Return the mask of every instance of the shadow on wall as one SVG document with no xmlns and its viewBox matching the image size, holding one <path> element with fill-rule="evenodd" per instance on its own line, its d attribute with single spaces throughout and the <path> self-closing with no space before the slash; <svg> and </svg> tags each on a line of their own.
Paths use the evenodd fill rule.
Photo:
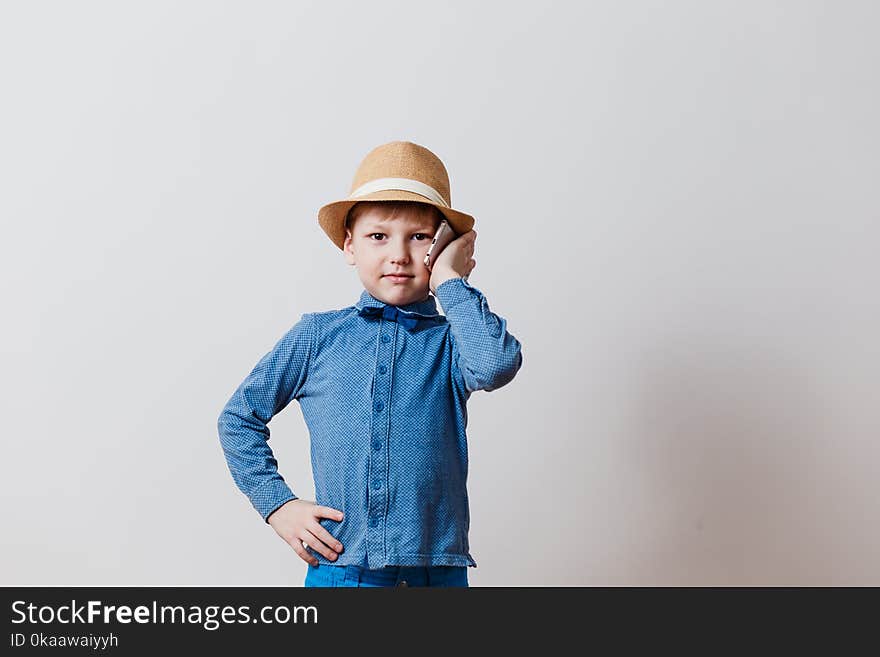
<svg viewBox="0 0 880 657">
<path fill-rule="evenodd" d="M 842 564 L 848 552 L 859 552 L 861 518 L 853 517 L 847 499 L 847 470 L 836 453 L 832 411 L 824 407 L 820 389 L 810 377 L 818 374 L 788 357 L 783 351 L 743 344 L 731 346 L 695 340 L 661 345 L 637 366 L 637 378 L 628 457 L 635 464 L 647 521 L 632 531 L 622 564 L 626 583 L 645 585 L 823 585 L 855 583 L 867 575 L 858 564 Z"/>
</svg>

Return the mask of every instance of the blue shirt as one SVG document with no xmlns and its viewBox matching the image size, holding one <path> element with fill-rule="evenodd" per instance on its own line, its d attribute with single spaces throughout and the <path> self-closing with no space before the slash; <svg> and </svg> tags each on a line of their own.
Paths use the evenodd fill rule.
<svg viewBox="0 0 880 657">
<path fill-rule="evenodd" d="M 295 495 L 279 473 L 269 443 L 269 421 L 295 399 L 299 404 L 309 431 L 316 503 L 343 511 L 343 521 L 320 518 L 320 524 L 343 543 L 344 550 L 334 562 L 313 551 L 319 563 L 381 568 L 387 565 L 418 566 L 477 566 L 469 551 L 467 416 L 466 402 L 474 390 L 495 390 L 511 381 L 522 365 L 521 344 L 506 329 L 506 320 L 491 312 L 484 294 L 460 277 L 445 281 L 435 290 L 446 317 L 438 313 L 434 296 L 403 306 L 387 305 L 364 290 L 357 304 L 338 310 L 304 314 L 261 359 L 233 394 L 217 420 L 220 440 L 233 479 L 264 519 Z"/>
</svg>

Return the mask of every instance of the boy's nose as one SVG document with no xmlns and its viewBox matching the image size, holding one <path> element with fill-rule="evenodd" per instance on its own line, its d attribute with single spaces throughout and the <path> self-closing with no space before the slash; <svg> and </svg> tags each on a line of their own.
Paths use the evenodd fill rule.
<svg viewBox="0 0 880 657">
<path fill-rule="evenodd" d="M 400 245 L 396 245 L 392 253 L 392 262 L 407 262 L 410 256 L 409 250 L 406 246 Z"/>
</svg>

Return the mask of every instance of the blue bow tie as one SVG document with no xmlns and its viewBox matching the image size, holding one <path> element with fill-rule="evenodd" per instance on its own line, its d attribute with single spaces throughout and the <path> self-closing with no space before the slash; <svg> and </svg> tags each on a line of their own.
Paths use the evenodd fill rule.
<svg viewBox="0 0 880 657">
<path fill-rule="evenodd" d="M 408 330 L 412 331 L 417 328 L 420 319 L 413 317 L 409 317 L 395 307 L 390 305 L 385 305 L 381 306 L 370 306 L 359 309 L 359 315 L 372 318 L 383 318 L 390 321 L 396 321 Z"/>
</svg>

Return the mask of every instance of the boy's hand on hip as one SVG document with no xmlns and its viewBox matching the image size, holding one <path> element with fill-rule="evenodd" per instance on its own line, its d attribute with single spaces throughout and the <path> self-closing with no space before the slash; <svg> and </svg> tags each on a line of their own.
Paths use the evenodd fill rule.
<svg viewBox="0 0 880 657">
<path fill-rule="evenodd" d="M 437 257 L 432 269 L 429 284 L 431 291 L 435 293 L 440 284 L 452 278 L 468 277 L 476 265 L 476 261 L 473 259 L 476 231 L 472 230 L 450 242 Z"/>
<path fill-rule="evenodd" d="M 312 501 L 297 499 L 289 501 L 274 511 L 268 518 L 268 522 L 283 540 L 290 545 L 301 559 L 312 565 L 318 565 L 318 560 L 307 550 L 310 549 L 320 553 L 329 560 L 335 560 L 344 547 L 318 522 L 318 518 L 327 518 L 340 522 L 345 515 L 340 511 L 329 507 L 317 505 Z"/>
</svg>

